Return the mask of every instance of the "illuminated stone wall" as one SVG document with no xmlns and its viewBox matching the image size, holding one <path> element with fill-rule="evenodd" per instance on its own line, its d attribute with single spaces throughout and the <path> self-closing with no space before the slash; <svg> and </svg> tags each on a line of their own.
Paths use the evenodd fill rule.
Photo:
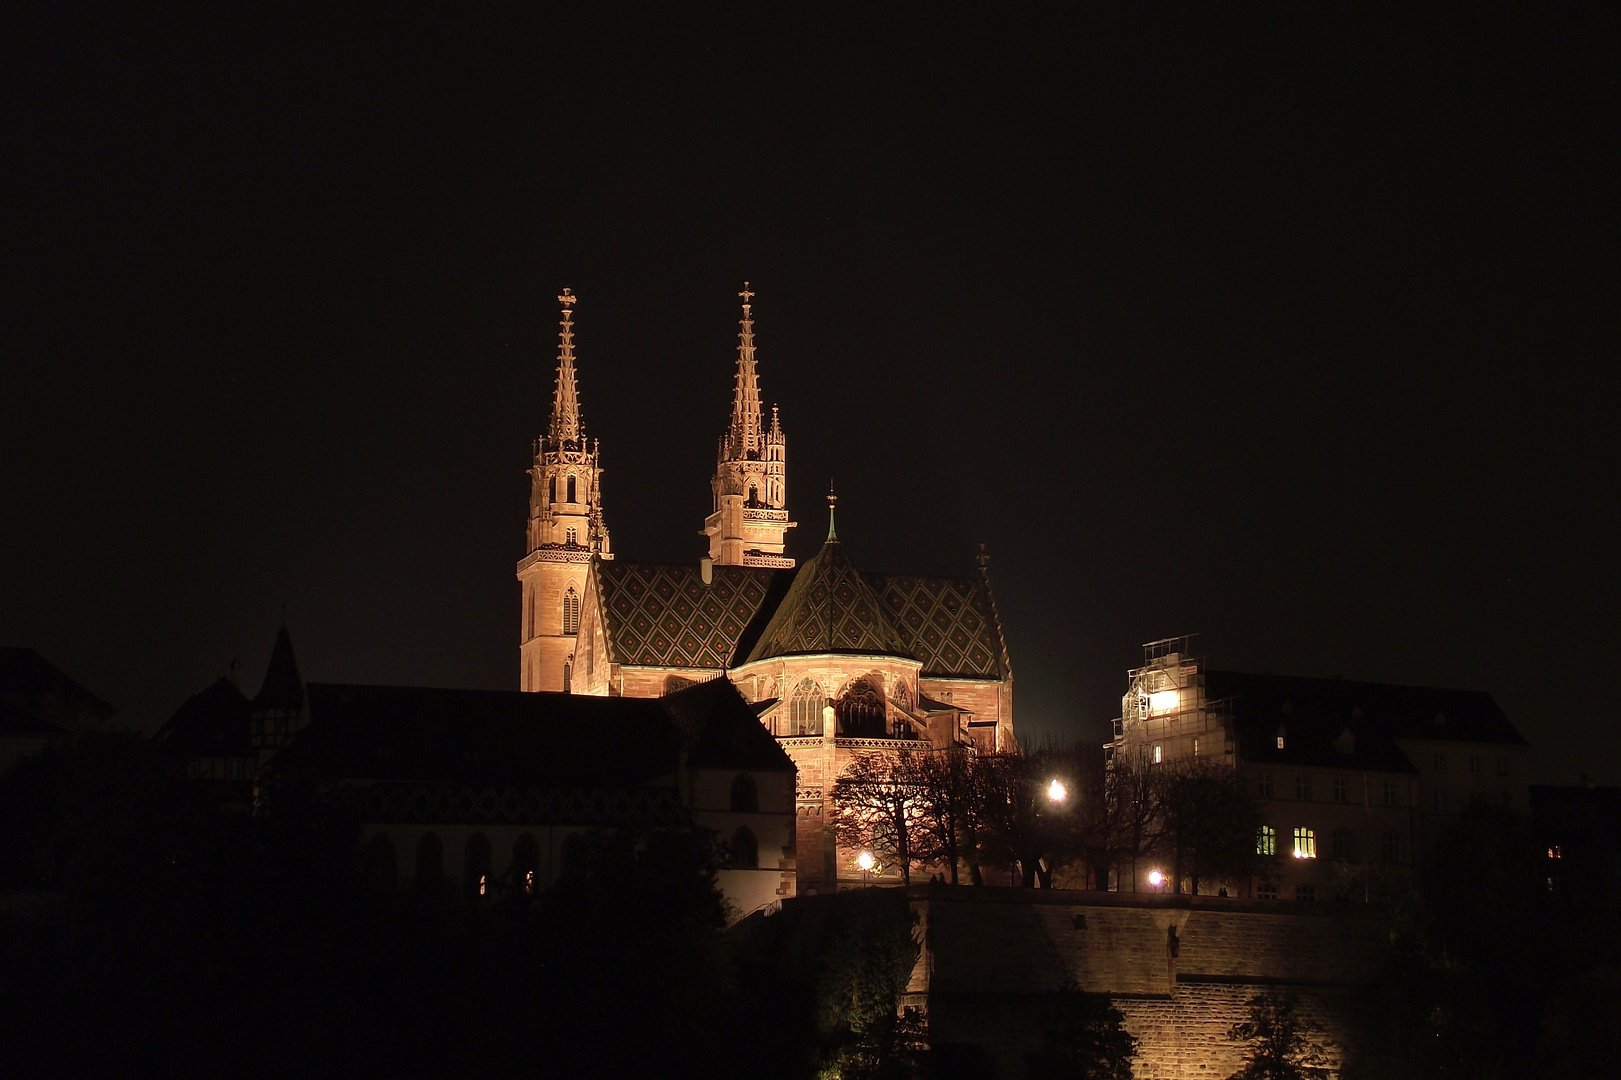
<svg viewBox="0 0 1621 1080">
<path fill-rule="evenodd" d="M 1111 994 L 1140 1044 L 1133 1074 L 1141 1080 L 1226 1077 L 1236 1070 L 1242 1050 L 1226 1033 L 1246 1015 L 1246 1002 L 1258 991 L 1296 989 L 1302 996 L 1306 1013 L 1322 1024 L 1336 1062 L 1346 1036 L 1345 1014 L 1354 988 L 1371 980 L 1383 955 L 1387 929 L 1380 910 L 1357 905 L 1271 904 L 1200 897 L 1133 897 L 1106 893 L 914 886 L 909 895 L 921 918 L 926 945 L 910 985 L 911 1000 L 927 1007 L 933 1042 L 982 1046 L 1001 1077 L 1025 1076 L 1025 1060 L 1053 1022 L 1057 988 L 1072 980 L 1084 991 Z"/>
</svg>

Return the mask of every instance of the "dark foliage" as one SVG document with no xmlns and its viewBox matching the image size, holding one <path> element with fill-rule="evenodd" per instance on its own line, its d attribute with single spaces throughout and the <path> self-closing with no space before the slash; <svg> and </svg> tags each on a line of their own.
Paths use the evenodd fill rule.
<svg viewBox="0 0 1621 1080">
<path fill-rule="evenodd" d="M 1079 1080 L 1131 1080 L 1137 1040 L 1124 1029 L 1124 1017 L 1107 995 L 1085 993 L 1072 983 L 1060 989 L 1056 1024 L 1046 1032 L 1043 1048 L 1029 1057 L 1029 1075 L 1039 1077 L 1064 1077 Z"/>
<path fill-rule="evenodd" d="M 1247 1044 L 1243 1064 L 1228 1080 L 1319 1080 L 1328 1076 L 1328 1058 L 1324 1047 L 1315 1037 L 1321 1033 L 1320 1027 L 1300 1013 L 1300 998 L 1294 993 L 1256 995 L 1247 1002 L 1248 1018 L 1229 1029 L 1229 1039 Z"/>
</svg>

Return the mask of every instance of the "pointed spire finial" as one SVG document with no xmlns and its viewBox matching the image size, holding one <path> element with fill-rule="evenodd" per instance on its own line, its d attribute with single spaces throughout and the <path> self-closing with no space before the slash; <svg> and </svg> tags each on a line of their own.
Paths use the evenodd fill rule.
<svg viewBox="0 0 1621 1080">
<path fill-rule="evenodd" d="M 838 498 L 833 487 L 833 483 L 830 477 L 830 489 L 826 497 L 829 508 L 829 526 L 827 538 L 827 542 L 837 542 L 835 523 L 835 511 Z"/>
<path fill-rule="evenodd" d="M 987 570 L 990 560 L 986 550 L 986 544 L 980 542 L 978 555 L 976 557 L 976 562 L 982 572 Z"/>
<path fill-rule="evenodd" d="M 745 307 L 749 306 L 749 302 L 754 294 L 749 288 L 749 283 L 746 279 L 743 290 L 738 295 L 743 299 Z"/>
<path fill-rule="evenodd" d="M 750 299 L 754 294 L 745 281 L 743 290 L 738 294 L 743 300 L 735 381 L 733 413 L 727 436 L 727 450 L 730 457 L 740 459 L 759 454 L 762 445 L 761 432 L 761 406 L 757 381 L 754 338 Z"/>
<path fill-rule="evenodd" d="M 578 298 L 566 287 L 557 299 L 561 306 L 560 343 L 553 406 L 549 429 L 550 440 L 554 446 L 578 440 L 582 431 L 574 364 L 572 309 Z"/>
</svg>

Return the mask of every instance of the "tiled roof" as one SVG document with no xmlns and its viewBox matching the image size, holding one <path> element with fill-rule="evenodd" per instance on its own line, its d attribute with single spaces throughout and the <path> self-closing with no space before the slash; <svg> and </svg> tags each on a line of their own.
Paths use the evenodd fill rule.
<svg viewBox="0 0 1621 1080">
<path fill-rule="evenodd" d="M 615 663 L 643 666 L 722 670 L 730 665 L 751 624 L 781 591 L 792 572 L 748 567 L 714 566 L 710 584 L 704 584 L 698 565 L 641 564 L 618 561 L 597 561 L 594 568 L 610 658 Z"/>
<path fill-rule="evenodd" d="M 864 581 L 837 540 L 832 538 L 800 570 L 760 638 L 748 655 L 749 662 L 780 656 L 822 653 L 850 653 L 909 657 L 913 655 L 884 612 L 876 592 Z"/>
<path fill-rule="evenodd" d="M 1409 772 L 1413 769 L 1393 740 L 1408 738 L 1483 742 L 1524 746 L 1525 740 L 1486 692 L 1368 683 L 1344 680 L 1213 671 L 1206 672 L 1206 694 L 1209 701 L 1231 700 L 1241 753 L 1248 761 L 1286 760 L 1297 764 L 1345 765 L 1348 759 L 1332 745 L 1348 727 L 1356 739 L 1355 767 Z M 1276 748 L 1277 726 L 1286 727 L 1285 750 Z"/>
<path fill-rule="evenodd" d="M 948 578 L 901 575 L 863 574 L 863 578 L 878 595 L 884 611 L 912 654 L 923 663 L 923 676 L 964 676 L 1002 679 L 1008 674 L 1007 655 L 999 624 L 983 578 Z"/>
<path fill-rule="evenodd" d="M 171 717 L 156 734 L 155 740 L 165 751 L 189 757 L 250 757 L 256 753 L 252 743 L 249 701 L 230 680 L 222 676 L 204 690 L 191 696 Z"/>
</svg>

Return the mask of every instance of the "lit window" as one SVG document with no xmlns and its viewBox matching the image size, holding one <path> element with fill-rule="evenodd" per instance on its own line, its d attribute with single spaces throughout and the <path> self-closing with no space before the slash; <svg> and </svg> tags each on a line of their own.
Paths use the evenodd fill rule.
<svg viewBox="0 0 1621 1080">
<path fill-rule="evenodd" d="M 1272 777 L 1270 773 L 1262 773 L 1257 775 L 1257 792 L 1259 797 L 1264 798 L 1271 798 L 1273 794 L 1273 788 Z"/>
<path fill-rule="evenodd" d="M 1295 899 L 1298 901 L 1316 901 L 1315 888 L 1311 885 L 1297 885 L 1295 891 Z"/>
<path fill-rule="evenodd" d="M 1276 748 L 1280 750 L 1285 749 L 1285 739 L 1284 735 L 1280 734 L 1276 737 Z"/>
<path fill-rule="evenodd" d="M 1477 776 L 1482 775 L 1483 771 L 1483 765 L 1482 758 L 1478 755 L 1471 755 L 1469 761 L 1469 766 L 1470 774 Z"/>
<path fill-rule="evenodd" d="M 1195 737 L 1192 742 L 1192 753 L 1194 757 L 1199 757 L 1199 740 Z"/>
<path fill-rule="evenodd" d="M 1349 792 L 1347 779 L 1342 777 L 1336 777 L 1333 781 L 1333 793 L 1334 801 L 1344 803 L 1348 801 Z"/>
<path fill-rule="evenodd" d="M 1300 859 L 1315 859 L 1317 856 L 1314 829 L 1298 827 L 1293 830 L 1293 857 Z"/>
<path fill-rule="evenodd" d="M 1155 764 L 1160 764 L 1163 760 L 1163 747 L 1155 744 L 1153 756 L 1153 760 Z"/>
<path fill-rule="evenodd" d="M 1296 799 L 1303 801 L 1310 801 L 1312 797 L 1312 792 L 1311 777 L 1307 775 L 1297 775 L 1296 780 Z"/>
<path fill-rule="evenodd" d="M 1256 854 L 1266 856 L 1274 856 L 1276 852 L 1277 838 L 1276 830 L 1269 826 L 1261 826 L 1257 833 Z"/>
<path fill-rule="evenodd" d="M 801 681 L 795 689 L 789 704 L 789 716 L 790 736 L 821 736 L 823 732 L 823 710 L 825 702 L 825 694 L 821 686 L 808 678 Z"/>
</svg>

